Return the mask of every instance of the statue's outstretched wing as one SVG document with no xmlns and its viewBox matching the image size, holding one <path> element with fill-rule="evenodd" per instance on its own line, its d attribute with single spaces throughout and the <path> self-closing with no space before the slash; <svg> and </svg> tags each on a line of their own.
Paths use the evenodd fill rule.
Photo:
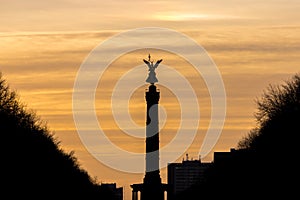
<svg viewBox="0 0 300 200">
<path fill-rule="evenodd" d="M 150 62 L 144 59 L 142 60 L 147 64 L 149 71 L 151 70 L 151 66 Z"/>
<path fill-rule="evenodd" d="M 161 61 L 162 63 L 162 59 L 159 60 L 155 63 L 154 68 L 157 68 L 160 63 Z"/>
</svg>

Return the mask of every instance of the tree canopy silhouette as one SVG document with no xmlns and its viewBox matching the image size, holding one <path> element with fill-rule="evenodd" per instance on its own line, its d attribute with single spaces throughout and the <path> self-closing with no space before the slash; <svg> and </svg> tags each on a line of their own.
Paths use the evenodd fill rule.
<svg viewBox="0 0 300 200">
<path fill-rule="evenodd" d="M 269 85 L 269 86 L 260 99 L 256 100 L 258 108 L 255 114 L 257 125 L 254 129 L 252 129 L 248 135 L 239 142 L 238 147 L 240 149 L 249 149 L 261 152 L 271 152 L 281 159 L 287 156 L 294 154 L 298 145 L 297 137 L 300 132 L 300 75 L 296 73 L 292 78 L 281 85 Z"/>
<path fill-rule="evenodd" d="M 286 81 L 282 84 L 270 84 L 259 99 L 256 100 L 257 104 L 257 110 L 254 115 L 257 121 L 257 126 L 252 129 L 247 136 L 243 138 L 239 141 L 237 150 L 233 154 L 231 162 L 219 167 L 217 166 L 212 175 L 214 184 L 219 182 L 224 185 L 226 184 L 230 185 L 229 187 L 223 186 L 227 191 L 231 188 L 236 189 L 240 192 L 247 193 L 253 197 L 257 196 L 270 198 L 273 197 L 283 196 L 286 198 L 292 198 L 296 193 L 293 179 L 299 175 L 299 165 L 297 159 L 299 152 L 299 145 L 298 136 L 300 132 L 300 78 L 299 74 L 295 74 L 292 78 Z"/>
<path fill-rule="evenodd" d="M 291 199 L 299 195 L 295 187 L 294 183 L 299 175 L 299 166 L 298 162 L 299 146 L 298 136 L 300 133 L 300 74 L 295 74 L 292 78 L 279 85 L 271 85 L 263 92 L 262 97 L 256 100 L 257 104 L 257 112 L 254 114 L 257 121 L 257 126 L 252 129 L 246 136 L 239 141 L 237 149 L 231 152 L 224 152 L 227 158 L 217 163 L 215 159 L 212 167 L 206 172 L 207 180 L 205 183 L 199 183 L 195 185 L 187 191 L 178 196 L 177 200 L 182 200 L 187 198 L 192 199 L 208 198 L 213 199 L 219 198 L 226 199 L 244 199 L 275 198 L 282 197 L 285 199 Z"/>
<path fill-rule="evenodd" d="M 108 193 L 102 194 L 96 181 L 90 177 L 88 173 L 80 167 L 73 152 L 67 153 L 60 149 L 59 142 L 48 129 L 46 125 L 34 112 L 27 110 L 25 106 L 19 100 L 16 92 L 10 90 L 8 85 L 0 72 L 0 119 L 1 149 L 1 195 L 11 199 L 15 199 L 19 197 L 26 199 L 47 199 L 56 198 L 76 199 L 80 198 L 87 199 L 112 199 Z"/>
</svg>

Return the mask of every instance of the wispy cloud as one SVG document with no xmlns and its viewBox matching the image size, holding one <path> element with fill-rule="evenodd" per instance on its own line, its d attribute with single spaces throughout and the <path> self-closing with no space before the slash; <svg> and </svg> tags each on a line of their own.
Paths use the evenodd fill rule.
<svg viewBox="0 0 300 200">
<path fill-rule="evenodd" d="M 241 17 L 237 16 L 223 15 L 213 14 L 189 13 L 185 13 L 167 12 L 163 12 L 159 13 L 155 13 L 152 17 L 153 17 L 153 19 L 168 21 L 185 21 L 204 20 L 226 20 L 224 19 L 230 20 L 237 19 L 241 19 Z"/>
</svg>

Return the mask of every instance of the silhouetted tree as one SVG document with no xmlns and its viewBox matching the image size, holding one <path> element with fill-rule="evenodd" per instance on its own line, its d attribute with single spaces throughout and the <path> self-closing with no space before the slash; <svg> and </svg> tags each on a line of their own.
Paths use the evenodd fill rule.
<svg viewBox="0 0 300 200">
<path fill-rule="evenodd" d="M 95 180 L 91 179 L 87 172 L 80 167 L 73 152 L 67 153 L 60 148 L 59 142 L 48 129 L 45 123 L 36 116 L 34 112 L 27 110 L 18 98 L 15 92 L 11 90 L 0 72 L 0 131 L 1 167 L 0 174 L 1 176 L 0 199 L 16 199 L 21 197 L 24 199 L 80 199 L 112 199 L 111 196 L 100 191 L 99 186 Z"/>
<path fill-rule="evenodd" d="M 280 85 L 270 85 L 264 93 L 261 98 L 257 100 L 258 109 L 255 115 L 257 122 L 257 126 L 251 130 L 249 134 L 238 143 L 238 148 L 242 150 L 247 150 L 253 152 L 257 164 L 253 166 L 255 173 L 253 177 L 260 182 L 258 185 L 262 187 L 269 186 L 272 190 L 266 190 L 275 196 L 280 194 L 291 197 L 296 194 L 297 196 L 293 179 L 299 176 L 299 166 L 298 162 L 299 150 L 299 142 L 298 137 L 300 133 L 300 74 L 295 74 L 291 79 Z"/>
<path fill-rule="evenodd" d="M 258 109 L 255 115 L 257 122 L 257 126 L 244 138 L 239 142 L 238 147 L 241 149 L 249 149 L 262 152 L 270 151 L 276 153 L 276 157 L 282 159 L 297 150 L 296 147 L 298 144 L 297 137 L 300 132 L 300 77 L 297 73 L 291 80 L 285 82 L 285 84 L 279 85 L 270 85 L 264 93 L 261 98 L 257 100 Z"/>
<path fill-rule="evenodd" d="M 257 126 L 249 132 L 247 136 L 241 139 L 236 150 L 229 154 L 229 159 L 225 162 L 215 163 L 206 172 L 207 178 L 207 182 L 195 185 L 187 191 L 179 195 L 177 199 L 194 199 L 207 198 L 214 199 L 218 198 L 227 199 L 243 199 L 278 198 L 291 199 L 299 195 L 295 186 L 295 182 L 299 176 L 299 163 L 298 159 L 299 149 L 299 142 L 298 137 L 300 133 L 300 75 L 296 74 L 292 78 L 281 85 L 269 85 L 269 86 L 260 99 L 256 100 L 258 108 L 255 114 L 257 122 Z"/>
</svg>

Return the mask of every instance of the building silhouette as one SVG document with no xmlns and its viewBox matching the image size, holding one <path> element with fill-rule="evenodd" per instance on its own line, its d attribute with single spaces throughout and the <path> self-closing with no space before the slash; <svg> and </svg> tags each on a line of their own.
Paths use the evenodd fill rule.
<svg viewBox="0 0 300 200">
<path fill-rule="evenodd" d="M 206 169 L 207 169 L 213 164 L 209 162 L 201 162 L 200 158 L 195 160 L 191 159 L 188 158 L 188 154 L 186 154 L 186 159 L 181 162 L 183 163 L 172 163 L 168 164 L 168 177 L 167 175 L 168 181 L 169 190 L 168 193 L 168 200 L 172 200 L 176 199 L 176 196 L 182 192 L 183 192 L 188 189 L 193 185 L 197 183 L 200 183 L 205 181 L 205 177 Z"/>
<path fill-rule="evenodd" d="M 100 187 L 100 189 L 104 195 L 104 197 L 106 193 L 109 194 L 109 197 L 114 199 L 111 200 L 123 200 L 123 187 L 118 187 L 117 188 L 116 183 L 101 183 L 99 187 Z"/>
<path fill-rule="evenodd" d="M 254 152 L 250 151 L 246 149 L 239 149 L 231 148 L 230 151 L 224 152 L 214 152 L 214 158 L 213 162 L 215 167 L 218 168 L 222 168 L 224 169 L 228 168 L 232 169 L 234 166 L 249 165 L 254 162 L 255 156 Z"/>
<path fill-rule="evenodd" d="M 142 183 L 138 184 L 131 184 L 132 192 L 132 200 L 139 200 L 139 192 L 140 194 L 140 200 L 164 200 L 165 192 L 167 192 L 167 184 L 162 183 L 161 181 L 159 165 L 159 135 L 158 106 L 160 95 L 160 93 L 154 83 L 151 83 L 145 95 L 147 103 L 146 130 L 146 171 L 145 176 Z"/>
</svg>

